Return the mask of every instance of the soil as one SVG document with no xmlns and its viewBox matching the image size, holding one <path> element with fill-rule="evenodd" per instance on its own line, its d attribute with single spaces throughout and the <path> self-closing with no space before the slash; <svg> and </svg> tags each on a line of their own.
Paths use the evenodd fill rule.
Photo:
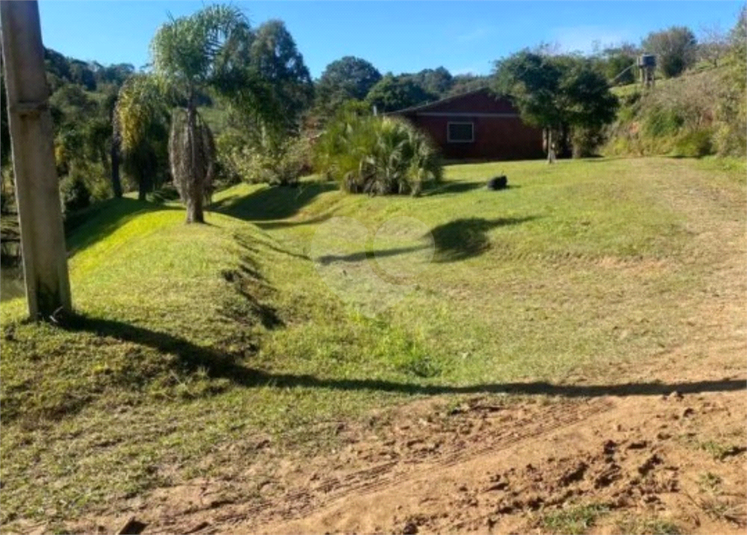
<svg viewBox="0 0 747 535">
<path fill-rule="evenodd" d="M 744 533 L 747 526 L 745 424 L 747 417 L 746 383 L 740 361 L 745 349 L 743 332 L 733 332 L 731 339 L 712 340 L 708 359 L 689 361 L 687 348 L 656 360 L 667 369 L 620 370 L 621 378 L 638 379 L 606 388 L 625 395 L 606 395 L 603 388 L 575 384 L 568 397 L 525 397 L 486 395 L 462 398 L 458 404 L 438 397 L 408 405 L 386 414 L 373 413 L 369 420 L 354 426 L 340 422 L 336 428 L 341 449 L 309 459 L 275 458 L 269 447 L 267 461 L 273 468 L 261 475 L 252 467 L 232 483 L 204 480 L 160 490 L 144 500 L 134 500 L 125 515 L 85 520 L 73 527 L 84 532 L 109 532 L 131 514 L 146 525 L 144 533 L 400 533 L 657 533 L 645 520 L 670 522 L 681 533 Z M 586 506 L 602 511 L 586 528 L 548 524 L 548 518 Z M 258 441 L 257 448 L 266 447 L 266 441 Z"/>
</svg>

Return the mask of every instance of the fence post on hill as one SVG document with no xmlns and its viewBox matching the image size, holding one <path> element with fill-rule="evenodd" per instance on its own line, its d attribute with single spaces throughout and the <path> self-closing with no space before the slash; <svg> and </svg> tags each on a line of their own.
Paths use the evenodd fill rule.
<svg viewBox="0 0 747 535">
<path fill-rule="evenodd" d="M 8 112 L 19 219 L 24 273 L 29 314 L 33 320 L 48 319 L 60 310 L 71 311 L 71 299 L 59 187 L 54 158 L 52 120 L 48 105 L 49 92 L 44 65 L 44 48 L 42 43 L 39 13 L 37 0 L 15 1 L 1 0 L 0 14 Z"/>
</svg>

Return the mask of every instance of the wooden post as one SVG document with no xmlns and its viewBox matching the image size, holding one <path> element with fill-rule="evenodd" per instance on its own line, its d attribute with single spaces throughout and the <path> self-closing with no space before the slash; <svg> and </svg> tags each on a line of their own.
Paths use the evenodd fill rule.
<svg viewBox="0 0 747 535">
<path fill-rule="evenodd" d="M 36 0 L 17 1 L 1 0 L 0 15 L 10 131 L 26 290 L 29 313 L 33 320 L 48 319 L 60 310 L 71 311 L 71 300 L 59 187 L 54 158 L 52 121 L 48 105 L 49 90 L 44 69 L 44 49 L 42 43 L 38 5 Z"/>
</svg>

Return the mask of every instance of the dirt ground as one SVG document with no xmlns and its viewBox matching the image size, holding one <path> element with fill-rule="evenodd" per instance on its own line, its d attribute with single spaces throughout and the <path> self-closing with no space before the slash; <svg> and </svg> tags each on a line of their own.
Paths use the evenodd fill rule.
<svg viewBox="0 0 747 535">
<path fill-rule="evenodd" d="M 221 481 L 199 481 L 189 486 L 164 489 L 138 505 L 133 503 L 133 515 L 145 524 L 145 533 L 547 533 L 669 533 L 670 523 L 681 533 L 744 533 L 747 523 L 744 425 L 747 418 L 743 377 L 713 373 L 707 380 L 688 381 L 689 370 L 684 370 L 675 383 L 620 387 L 621 395 L 588 396 L 579 388 L 579 398 L 506 400 L 496 396 L 467 398 L 457 406 L 433 400 L 401 408 L 386 424 L 339 429 L 345 447 L 333 455 L 278 464 L 275 474 L 246 500 L 240 493 L 225 494 Z M 575 531 L 574 513 L 599 510 L 589 530 Z M 79 527 L 105 532 L 124 517 L 103 519 Z M 254 476 L 249 470 L 245 476 L 248 489 Z"/>
</svg>

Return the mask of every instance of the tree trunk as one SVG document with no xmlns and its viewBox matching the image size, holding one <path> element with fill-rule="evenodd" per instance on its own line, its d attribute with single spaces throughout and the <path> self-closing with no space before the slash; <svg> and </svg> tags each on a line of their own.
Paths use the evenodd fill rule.
<svg viewBox="0 0 747 535">
<path fill-rule="evenodd" d="M 189 99 L 187 112 L 188 130 L 188 145 L 190 152 L 190 157 L 191 161 L 187 200 L 187 223 L 204 223 L 203 204 L 203 182 L 204 178 L 201 174 L 202 169 L 198 169 L 197 143 L 200 142 L 197 130 L 197 114 L 194 102 L 194 97 Z"/>
<path fill-rule="evenodd" d="M 113 139 L 110 151 L 111 161 L 111 177 L 113 194 L 115 198 L 121 198 L 123 194 L 120 177 L 119 168 L 119 142 Z"/>
<path fill-rule="evenodd" d="M 553 128 L 548 128 L 547 133 L 547 163 L 551 164 L 555 163 L 556 158 L 555 149 L 555 140 L 553 134 Z"/>
</svg>

